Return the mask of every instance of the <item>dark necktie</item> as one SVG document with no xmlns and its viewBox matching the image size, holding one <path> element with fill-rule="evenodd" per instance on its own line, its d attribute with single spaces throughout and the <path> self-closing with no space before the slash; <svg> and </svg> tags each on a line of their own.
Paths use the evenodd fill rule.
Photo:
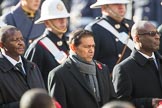
<svg viewBox="0 0 162 108">
<path fill-rule="evenodd" d="M 154 71 L 157 71 L 157 67 L 153 58 L 149 58 L 149 60 L 148 58 L 149 62 L 151 65 Z"/>
<path fill-rule="evenodd" d="M 22 68 L 22 63 L 18 62 L 20 63 L 18 63 L 15 65 L 18 70 L 23 74 L 25 74 Z"/>
</svg>

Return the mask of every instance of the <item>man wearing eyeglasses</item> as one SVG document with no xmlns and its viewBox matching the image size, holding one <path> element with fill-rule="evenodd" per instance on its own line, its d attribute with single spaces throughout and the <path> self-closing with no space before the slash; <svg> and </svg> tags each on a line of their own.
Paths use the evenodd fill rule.
<svg viewBox="0 0 162 108">
<path fill-rule="evenodd" d="M 162 102 L 162 65 L 161 63 L 162 59 L 157 51 L 159 48 L 160 40 L 160 36 L 155 26 L 151 23 L 147 21 L 139 21 L 134 24 L 132 28 L 131 33 L 133 40 L 135 44 L 135 47 L 129 57 L 114 67 L 113 74 L 113 82 L 115 90 L 119 99 L 123 100 L 127 100 L 133 102 L 137 108 L 154 108 L 158 105 L 161 100 Z"/>
</svg>

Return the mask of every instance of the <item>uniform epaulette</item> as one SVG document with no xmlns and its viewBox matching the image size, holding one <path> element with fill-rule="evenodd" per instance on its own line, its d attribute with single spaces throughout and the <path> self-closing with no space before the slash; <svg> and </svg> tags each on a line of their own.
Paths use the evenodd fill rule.
<svg viewBox="0 0 162 108">
<path fill-rule="evenodd" d="M 33 49 L 33 47 L 34 49 L 39 40 L 43 39 L 46 35 L 44 34 L 42 35 L 33 41 L 29 46 L 24 55 L 24 59 L 25 57 L 27 59 L 30 53 Z"/>
<path fill-rule="evenodd" d="M 102 20 L 104 18 L 100 17 L 96 17 L 96 19 L 85 27 L 85 28 L 83 29 L 88 30 L 92 32 L 92 28 L 91 27 L 95 24 Z"/>
<path fill-rule="evenodd" d="M 132 27 L 134 23 L 132 20 L 128 19 L 125 18 L 124 21 L 125 26 L 128 28 Z M 128 27 L 128 25 L 129 25 L 129 26 Z"/>
</svg>

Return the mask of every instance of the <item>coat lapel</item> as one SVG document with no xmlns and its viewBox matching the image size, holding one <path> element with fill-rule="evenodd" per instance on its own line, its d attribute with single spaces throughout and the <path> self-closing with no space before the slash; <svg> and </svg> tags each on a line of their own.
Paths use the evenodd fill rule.
<svg viewBox="0 0 162 108">
<path fill-rule="evenodd" d="M 139 64 L 143 66 L 145 65 L 148 60 L 141 55 L 136 49 L 134 49 L 131 54 L 131 57 Z M 155 51 L 155 55 L 157 63 L 159 68 L 158 69 L 158 73 L 159 75 L 158 74 L 160 81 L 161 87 L 162 89 L 162 58 L 157 51 L 156 53 Z"/>
<path fill-rule="evenodd" d="M 144 66 L 147 62 L 148 60 L 141 55 L 136 49 L 134 49 L 131 54 L 131 56 L 136 62 L 142 66 Z"/>
<path fill-rule="evenodd" d="M 67 67 L 68 65 L 68 69 L 70 72 L 70 74 L 71 72 L 74 77 L 75 79 L 76 77 L 76 79 L 81 86 L 94 98 L 96 102 L 97 102 L 97 101 L 93 93 L 93 92 L 89 86 L 86 82 L 83 76 L 78 70 L 75 64 L 72 60 L 69 59 L 71 58 L 69 58 L 66 63 Z"/>
<path fill-rule="evenodd" d="M 155 52 L 155 55 L 158 66 L 158 72 L 161 86 L 162 89 L 162 59 L 161 55 L 157 52 Z"/>
<path fill-rule="evenodd" d="M 98 84 L 100 95 L 101 101 L 104 100 L 105 92 L 104 90 L 106 89 L 104 89 L 105 85 L 104 86 L 105 82 L 103 82 L 108 80 L 104 79 L 106 76 L 104 76 L 104 72 L 102 70 L 102 65 L 97 63 L 96 68 L 97 76 Z M 108 92 L 107 90 L 106 92 Z"/>
<path fill-rule="evenodd" d="M 13 66 L 12 63 L 9 62 L 8 59 L 3 56 L 1 52 L 0 53 L 0 69 L 4 70 L 3 71 L 3 72 L 7 72 L 13 68 L 15 67 Z"/>
</svg>

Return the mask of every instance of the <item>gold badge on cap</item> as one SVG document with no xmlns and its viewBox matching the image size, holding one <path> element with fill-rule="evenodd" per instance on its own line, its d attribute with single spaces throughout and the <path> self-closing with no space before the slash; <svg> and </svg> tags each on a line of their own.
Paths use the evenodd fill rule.
<svg viewBox="0 0 162 108">
<path fill-rule="evenodd" d="M 57 10 L 59 11 L 63 11 L 64 7 L 61 3 L 58 3 L 57 6 Z"/>
<path fill-rule="evenodd" d="M 58 46 L 62 46 L 63 44 L 63 42 L 62 41 L 58 41 L 57 44 Z"/>
<path fill-rule="evenodd" d="M 115 28 L 118 29 L 120 28 L 120 24 L 115 24 Z"/>
</svg>

